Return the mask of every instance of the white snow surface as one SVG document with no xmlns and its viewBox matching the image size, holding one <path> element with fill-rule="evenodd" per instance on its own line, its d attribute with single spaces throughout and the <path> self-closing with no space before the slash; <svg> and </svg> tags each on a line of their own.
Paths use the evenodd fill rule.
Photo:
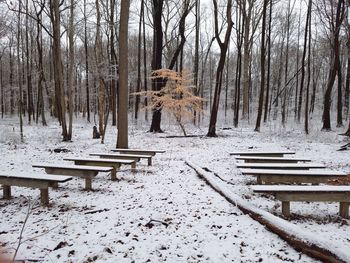
<svg viewBox="0 0 350 263">
<path fill-rule="evenodd" d="M 137 166 L 137 172 L 133 173 L 128 165 L 123 165 L 116 175 L 120 180 L 112 182 L 108 174 L 101 173 L 92 181 L 94 191 L 83 191 L 83 179 L 76 178 L 49 191 L 51 206 L 46 208 L 39 206 L 39 190 L 20 187 L 12 187 L 12 200 L 0 200 L 0 252 L 10 258 L 18 244 L 21 230 L 26 216 L 29 203 L 33 205 L 23 231 L 21 245 L 16 259 L 37 260 L 45 262 L 235 262 L 318 262 L 313 259 L 296 251 L 285 242 L 230 203 L 199 178 L 193 170 L 184 163 L 186 159 L 202 167 L 207 167 L 218 175 L 223 181 L 216 177 L 217 183 L 225 186 L 230 192 L 273 218 L 278 223 L 297 229 L 296 233 L 305 230 L 305 238 L 311 238 L 323 245 L 332 244 L 331 249 L 343 257 L 349 257 L 350 237 L 350 221 L 338 217 L 338 203 L 303 203 L 295 202 L 291 204 L 292 217 L 289 223 L 282 219 L 280 202 L 268 195 L 254 194 L 250 188 L 257 178 L 253 176 L 242 175 L 236 167 L 234 157 L 228 153 L 235 151 L 260 150 L 276 151 L 283 150 L 296 151 L 295 158 L 308 158 L 315 162 L 320 162 L 332 170 L 350 173 L 350 151 L 336 151 L 346 140 L 335 132 L 322 132 L 315 130 L 309 135 L 294 129 L 285 130 L 269 126 L 260 133 L 253 132 L 252 127 L 236 129 L 218 129 L 218 138 L 197 137 L 183 138 L 165 138 L 176 133 L 177 128 L 163 123 L 166 133 L 158 134 L 147 133 L 148 125 L 130 125 L 129 148 L 163 149 L 167 152 L 153 157 L 153 166 L 147 166 L 147 160 L 142 160 Z M 46 128 L 39 125 L 25 125 L 25 143 L 20 143 L 17 124 L 10 120 L 0 121 L 0 172 L 43 172 L 43 169 L 30 167 L 34 163 L 64 163 L 63 158 L 86 157 L 93 152 L 109 152 L 116 144 L 116 127 L 108 127 L 105 144 L 92 139 L 92 125 L 80 119 L 74 125 L 72 142 L 61 142 L 60 128 L 54 120 Z M 54 153 L 53 148 L 68 148 L 69 153 Z M 192 128 L 189 133 L 205 135 L 205 131 Z"/>
</svg>

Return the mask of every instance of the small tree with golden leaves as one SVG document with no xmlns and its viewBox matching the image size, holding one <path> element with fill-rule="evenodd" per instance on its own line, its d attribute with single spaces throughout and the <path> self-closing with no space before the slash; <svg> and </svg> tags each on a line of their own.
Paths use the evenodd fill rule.
<svg viewBox="0 0 350 263">
<path fill-rule="evenodd" d="M 153 109 L 162 109 L 174 116 L 177 123 L 180 127 L 184 135 L 187 136 L 185 128 L 185 121 L 191 119 L 195 111 L 198 112 L 202 111 L 201 104 L 205 100 L 192 94 L 193 85 L 191 85 L 192 81 L 189 74 L 184 71 L 178 72 L 167 69 L 160 69 L 153 72 L 151 79 L 157 79 L 165 83 L 165 85 L 160 91 L 150 91 L 135 93 L 133 95 L 141 95 L 149 97 L 151 101 L 147 108 Z"/>
</svg>

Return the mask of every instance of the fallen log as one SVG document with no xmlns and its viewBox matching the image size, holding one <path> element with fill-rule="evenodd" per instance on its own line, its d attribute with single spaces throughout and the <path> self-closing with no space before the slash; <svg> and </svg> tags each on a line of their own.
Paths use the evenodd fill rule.
<svg viewBox="0 0 350 263">
<path fill-rule="evenodd" d="M 325 240 L 319 240 L 314 238 L 312 234 L 285 220 L 269 213 L 250 204 L 231 192 L 227 187 L 226 183 L 221 181 L 217 180 L 215 175 L 186 160 L 186 164 L 196 171 L 199 177 L 203 178 L 210 186 L 227 200 L 238 207 L 244 214 L 248 214 L 249 216 L 263 225 L 268 229 L 290 244 L 293 248 L 311 257 L 324 262 L 338 263 L 339 262 L 350 262 L 350 253 L 347 251 L 341 251 Z"/>
</svg>

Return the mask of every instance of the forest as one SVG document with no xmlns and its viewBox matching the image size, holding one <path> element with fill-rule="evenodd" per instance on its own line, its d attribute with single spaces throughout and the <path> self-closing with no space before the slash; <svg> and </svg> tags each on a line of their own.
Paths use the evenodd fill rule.
<svg viewBox="0 0 350 263">
<path fill-rule="evenodd" d="M 107 125 L 117 126 L 121 135 L 127 133 L 128 122 L 147 121 L 150 132 L 161 132 L 162 112 L 168 103 L 175 103 L 177 107 L 167 107 L 176 117 L 176 122 L 183 125 L 183 118 L 187 117 L 194 126 L 207 126 L 207 136 L 217 137 L 216 126 L 228 123 L 235 127 L 248 123 L 254 131 L 260 131 L 261 126 L 270 122 L 280 122 L 283 128 L 287 123 L 296 123 L 307 135 L 311 125 L 317 125 L 324 131 L 329 131 L 334 126 L 344 128 L 344 135 L 350 136 L 349 114 L 350 66 L 350 35 L 349 0 L 334 1 L 330 0 L 309 1 L 289 0 L 253 0 L 203 1 L 144 0 L 138 1 L 92 0 L 27 0 L 11 1 L 1 0 L 0 5 L 0 92 L 1 118 L 18 117 L 23 140 L 23 123 L 47 125 L 47 118 L 56 119 L 62 129 L 63 142 L 72 139 L 72 125 L 77 118 L 83 118 L 96 125 L 103 139 Z M 156 99 L 170 91 L 161 90 L 170 83 L 176 84 L 186 75 L 187 100 L 182 92 L 168 96 L 172 101 Z M 178 75 L 179 79 L 169 81 L 169 76 L 161 76 L 161 69 Z M 183 116 L 182 109 L 186 109 L 190 116 Z"/>
</svg>

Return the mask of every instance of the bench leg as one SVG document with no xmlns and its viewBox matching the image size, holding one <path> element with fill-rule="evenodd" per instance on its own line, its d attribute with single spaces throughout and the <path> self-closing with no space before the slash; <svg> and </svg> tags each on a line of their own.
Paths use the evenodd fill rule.
<svg viewBox="0 0 350 263">
<path fill-rule="evenodd" d="M 282 201 L 282 213 L 285 217 L 289 218 L 290 216 L 290 202 L 288 201 Z"/>
<path fill-rule="evenodd" d="M 111 172 L 111 180 L 113 181 L 117 180 L 117 177 L 116 172 L 117 168 L 114 166 L 112 171 Z"/>
<path fill-rule="evenodd" d="M 90 178 L 85 178 L 85 190 L 92 190 L 92 179 Z"/>
<path fill-rule="evenodd" d="M 10 199 L 11 197 L 11 186 L 9 185 L 3 185 L 3 198 L 6 199 Z"/>
<path fill-rule="evenodd" d="M 148 166 L 152 166 L 152 157 L 151 157 L 149 158 L 148 159 Z"/>
<path fill-rule="evenodd" d="M 349 218 L 349 202 L 340 202 L 339 211 L 339 215 L 344 218 Z"/>
<path fill-rule="evenodd" d="M 44 206 L 48 206 L 49 203 L 49 199 L 48 188 L 42 188 L 40 189 L 41 205 Z"/>
<path fill-rule="evenodd" d="M 258 175 L 257 178 L 257 184 L 260 184 L 258 185 L 262 184 L 262 180 L 260 175 Z"/>
<path fill-rule="evenodd" d="M 131 172 L 134 173 L 136 172 L 136 162 L 135 160 L 132 164 L 131 162 Z"/>
</svg>

